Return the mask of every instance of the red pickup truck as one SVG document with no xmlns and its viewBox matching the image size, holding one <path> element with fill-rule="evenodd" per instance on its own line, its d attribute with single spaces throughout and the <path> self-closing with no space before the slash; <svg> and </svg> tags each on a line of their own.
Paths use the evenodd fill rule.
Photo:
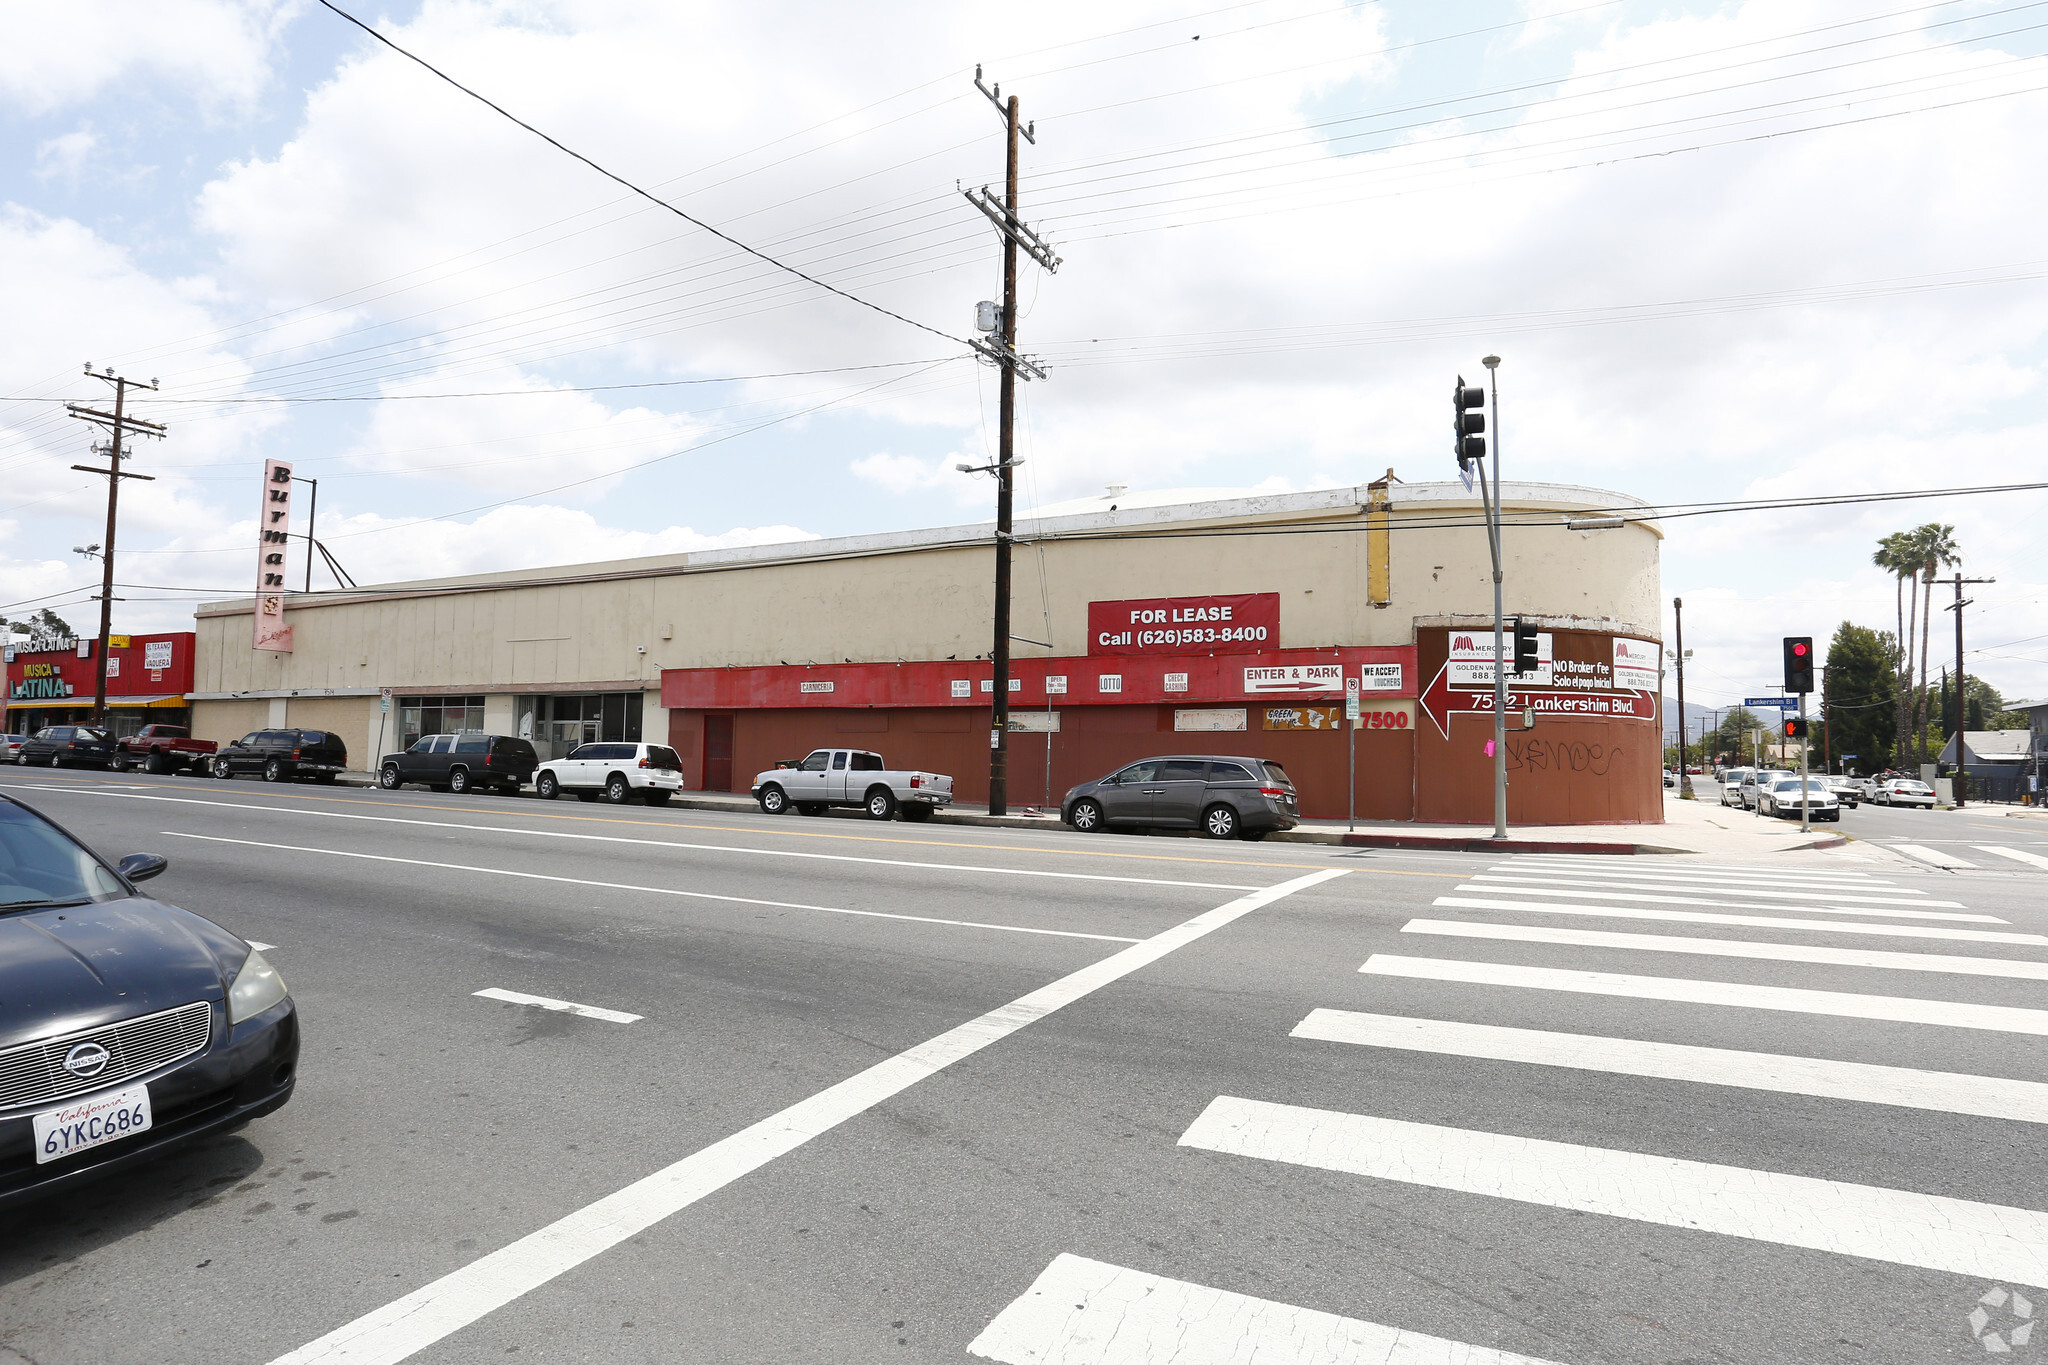
<svg viewBox="0 0 2048 1365">
<path fill-rule="evenodd" d="M 216 742 L 192 739 L 186 727 L 159 724 L 147 726 L 134 735 L 123 738 L 118 742 L 112 761 L 114 771 L 125 771 L 138 767 L 151 774 L 167 774 L 189 769 L 205 772 L 217 749 Z"/>
</svg>

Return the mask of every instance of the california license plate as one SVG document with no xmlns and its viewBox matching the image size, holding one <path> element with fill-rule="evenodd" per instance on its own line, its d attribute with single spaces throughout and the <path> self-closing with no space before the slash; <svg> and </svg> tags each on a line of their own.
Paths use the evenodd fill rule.
<svg viewBox="0 0 2048 1365">
<path fill-rule="evenodd" d="M 153 1125 L 147 1084 L 93 1096 L 33 1116 L 33 1134 L 38 1165 L 146 1131 Z"/>
</svg>

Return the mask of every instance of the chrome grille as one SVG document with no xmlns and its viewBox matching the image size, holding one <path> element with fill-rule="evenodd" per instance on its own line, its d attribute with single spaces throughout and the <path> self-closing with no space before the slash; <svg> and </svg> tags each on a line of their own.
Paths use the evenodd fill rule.
<svg viewBox="0 0 2048 1365">
<path fill-rule="evenodd" d="M 201 1001 L 149 1015 L 0 1050 L 0 1110 L 43 1104 L 106 1089 L 154 1071 L 203 1049 L 211 1036 L 212 1004 Z M 64 1069 L 63 1062 L 69 1050 L 86 1041 L 100 1045 L 111 1055 L 106 1066 L 93 1077 L 81 1078 Z"/>
</svg>

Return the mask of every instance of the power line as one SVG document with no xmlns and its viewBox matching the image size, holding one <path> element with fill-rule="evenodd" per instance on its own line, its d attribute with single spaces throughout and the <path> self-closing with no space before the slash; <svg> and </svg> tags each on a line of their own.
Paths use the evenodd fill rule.
<svg viewBox="0 0 2048 1365">
<path fill-rule="evenodd" d="M 518 126 L 633 193 L 670 212 L 724 242 L 772 266 L 853 303 L 943 339 L 965 346 L 965 341 L 848 292 L 781 261 L 721 231 L 570 148 L 394 42 L 328 0 L 319 0 L 320 4 L 387 47 L 486 106 Z"/>
</svg>

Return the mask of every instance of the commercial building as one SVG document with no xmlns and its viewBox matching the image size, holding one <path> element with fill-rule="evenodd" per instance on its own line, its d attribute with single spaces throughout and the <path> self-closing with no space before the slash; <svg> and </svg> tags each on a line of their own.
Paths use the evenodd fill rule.
<svg viewBox="0 0 2048 1365">
<path fill-rule="evenodd" d="M 147 635 L 113 635 L 109 638 L 107 687 L 108 723 L 117 735 L 130 735 L 149 723 L 186 724 L 195 657 L 195 633 L 171 632 Z M 97 677 L 97 639 L 47 642 L 47 647 L 6 646 L 6 732 L 29 733 L 49 725 L 82 723 L 92 719 Z"/>
<path fill-rule="evenodd" d="M 294 653 L 252 650 L 251 601 L 216 603 L 199 610 L 194 727 L 210 739 L 283 724 L 341 732 L 358 767 L 422 734 L 469 727 L 529 736 L 549 756 L 587 739 L 665 739 L 682 755 L 691 789 L 745 790 L 754 772 L 827 743 L 878 749 L 894 764 L 951 772 L 963 801 L 985 799 L 990 735 L 993 526 L 980 524 L 413 583 L 289 598 Z M 1262 755 L 1284 764 L 1313 816 L 1481 822 L 1491 821 L 1492 577 L 1479 498 L 1459 485 L 1388 481 L 1307 493 L 1102 494 L 1016 523 L 1010 759 L 1012 805 L 1054 802 L 1068 786 L 1145 755 L 1187 751 Z M 1508 750 L 1511 820 L 1562 823 L 1661 820 L 1659 529 L 1645 520 L 1606 530 L 1569 530 L 1567 516 L 1642 507 L 1624 496 L 1583 487 L 1508 483 L 1503 490 L 1506 607 L 1541 627 L 1541 667 L 1515 682 Z M 1342 726 L 1346 683 L 1362 687 L 1360 728 Z"/>
</svg>

